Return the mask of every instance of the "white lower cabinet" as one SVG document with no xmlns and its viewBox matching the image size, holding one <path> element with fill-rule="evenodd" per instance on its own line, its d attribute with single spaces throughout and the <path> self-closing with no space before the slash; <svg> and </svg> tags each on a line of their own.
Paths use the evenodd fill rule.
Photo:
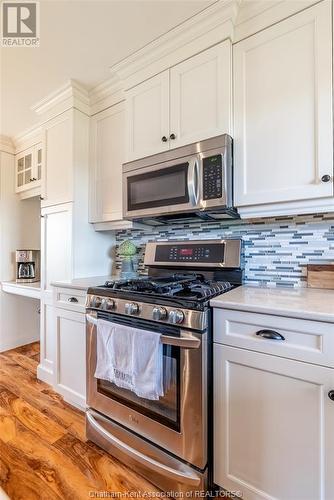
<svg viewBox="0 0 334 500">
<path fill-rule="evenodd" d="M 76 312 L 60 308 L 55 308 L 56 322 L 56 363 L 55 390 L 61 394 L 66 401 L 81 408 L 85 408 L 86 404 L 86 348 L 85 325 L 85 314 L 81 312 Z"/>
<path fill-rule="evenodd" d="M 270 499 L 281 500 L 334 500 L 334 402 L 328 396 L 329 391 L 334 389 L 334 370 L 330 368 L 214 343 L 214 482 L 230 491 L 240 491 L 246 500 Z"/>
</svg>

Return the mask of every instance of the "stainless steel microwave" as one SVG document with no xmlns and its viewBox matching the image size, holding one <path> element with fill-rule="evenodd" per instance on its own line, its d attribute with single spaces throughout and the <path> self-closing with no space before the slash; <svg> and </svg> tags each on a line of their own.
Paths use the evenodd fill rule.
<svg viewBox="0 0 334 500">
<path fill-rule="evenodd" d="M 232 138 L 226 134 L 130 162 L 123 164 L 123 218 L 154 224 L 177 222 L 194 219 L 199 217 L 206 220 L 233 218 L 238 218 L 238 214 L 233 205 Z"/>
</svg>

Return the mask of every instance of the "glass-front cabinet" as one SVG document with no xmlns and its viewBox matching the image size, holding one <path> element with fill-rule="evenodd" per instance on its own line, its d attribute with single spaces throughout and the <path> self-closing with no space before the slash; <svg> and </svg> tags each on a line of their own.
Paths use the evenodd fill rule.
<svg viewBox="0 0 334 500">
<path fill-rule="evenodd" d="M 16 192 L 21 193 L 41 186 L 42 174 L 42 160 L 43 156 L 42 151 L 42 144 L 40 143 L 32 147 L 21 152 L 16 155 Z"/>
</svg>

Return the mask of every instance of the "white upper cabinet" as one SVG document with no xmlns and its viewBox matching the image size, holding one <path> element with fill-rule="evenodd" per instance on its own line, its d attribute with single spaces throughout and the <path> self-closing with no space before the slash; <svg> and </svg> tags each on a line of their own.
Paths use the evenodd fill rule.
<svg viewBox="0 0 334 500">
<path fill-rule="evenodd" d="M 68 111 L 48 121 L 44 127 L 44 133 L 46 157 L 46 173 L 44 185 L 42 206 L 50 206 L 73 201 L 73 113 Z"/>
<path fill-rule="evenodd" d="M 95 115 L 91 119 L 90 152 L 90 222 L 108 222 L 122 220 L 122 165 L 125 160 L 125 108 L 124 103 L 119 103 L 112 107 Z"/>
<path fill-rule="evenodd" d="M 127 161 L 143 157 L 176 147 L 225 133 L 231 133 L 231 42 L 227 40 L 188 59 L 134 87 L 126 92 L 128 141 L 127 148 Z"/>
<path fill-rule="evenodd" d="M 16 192 L 20 193 L 34 189 L 33 194 L 36 196 L 35 189 L 41 185 L 42 171 L 42 146 L 40 143 L 21 152 L 16 155 Z"/>
<path fill-rule="evenodd" d="M 163 151 L 169 148 L 169 71 L 161 73 L 129 90 L 126 94 L 127 116 L 128 140 L 127 159 L 130 160 L 147 156 Z"/>
<path fill-rule="evenodd" d="M 316 199 L 333 196 L 332 55 L 331 3 L 324 1 L 235 44 L 233 49 L 234 85 L 234 143 L 235 205 L 241 207 L 246 206 Z"/>
<path fill-rule="evenodd" d="M 225 133 L 231 133 L 231 44 L 228 40 L 205 51 L 177 65 L 170 70 L 170 115 L 171 119 L 170 128 L 170 147 L 177 147 Z"/>
</svg>

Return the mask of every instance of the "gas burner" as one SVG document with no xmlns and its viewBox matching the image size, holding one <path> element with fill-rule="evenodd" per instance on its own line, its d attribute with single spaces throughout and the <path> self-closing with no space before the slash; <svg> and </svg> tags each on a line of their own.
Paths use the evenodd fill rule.
<svg viewBox="0 0 334 500">
<path fill-rule="evenodd" d="M 201 274 L 174 274 L 167 276 L 154 278 L 150 277 L 145 277 L 131 280 L 119 281 L 107 281 L 104 286 L 116 293 L 128 292 L 137 294 L 150 295 L 166 297 L 173 297 L 185 300 L 192 300 L 209 299 L 232 288 L 232 285 L 228 282 L 208 280 Z"/>
</svg>

